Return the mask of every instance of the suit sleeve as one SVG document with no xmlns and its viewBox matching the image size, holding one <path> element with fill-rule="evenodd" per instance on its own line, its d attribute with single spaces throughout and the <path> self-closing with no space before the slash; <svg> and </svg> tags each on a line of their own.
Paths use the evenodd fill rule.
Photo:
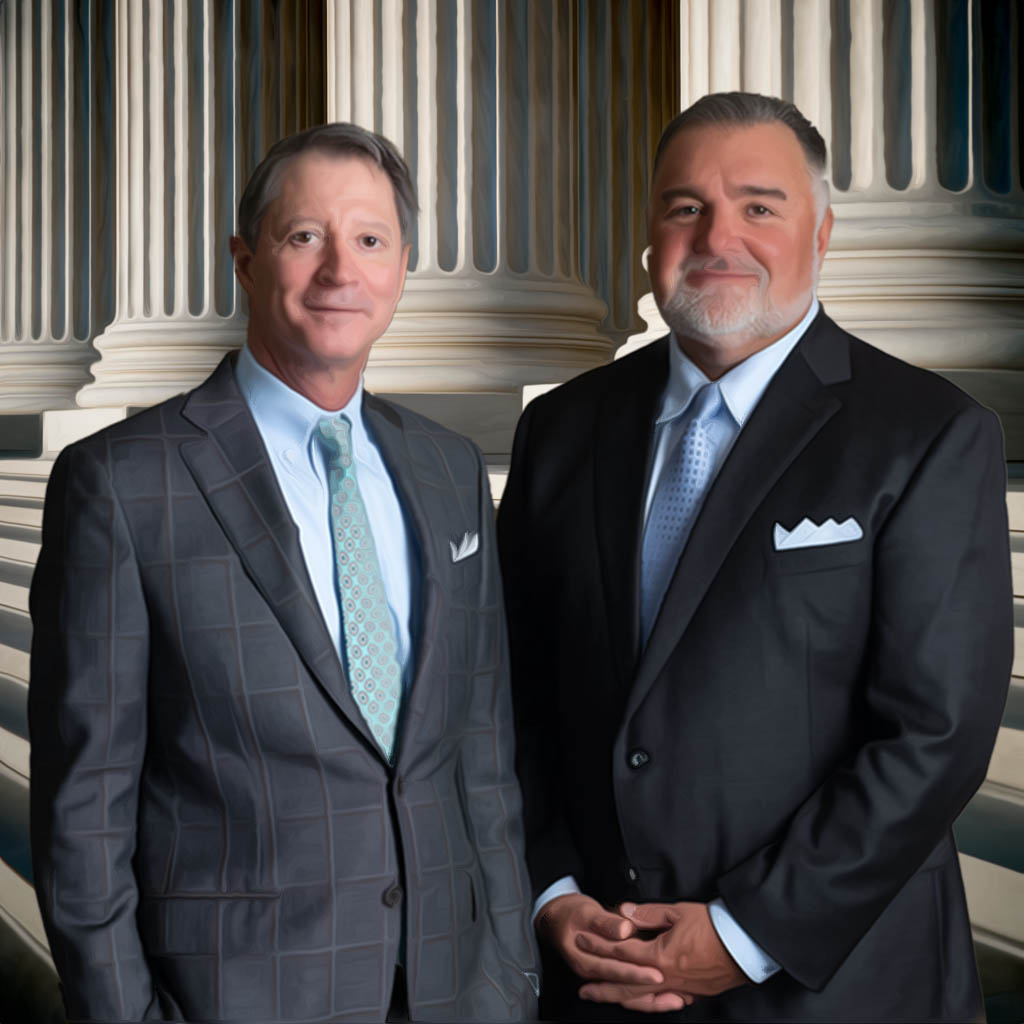
<svg viewBox="0 0 1024 1024">
<path fill-rule="evenodd" d="M 124 515 L 111 486 L 108 468 L 87 449 L 76 445 L 59 456 L 49 481 L 45 505 L 42 548 L 29 595 L 33 627 L 29 705 L 31 748 L 31 834 L 35 886 L 54 961 L 60 976 L 69 1017 L 74 1020 L 161 1020 L 135 918 L 138 894 L 133 868 L 139 783 L 146 742 L 148 641 L 145 599 Z"/>
<path fill-rule="evenodd" d="M 470 716 L 470 744 L 462 760 L 467 804 L 488 895 L 488 906 L 494 931 L 505 954 L 520 973 L 532 975 L 528 982 L 536 990 L 539 976 L 538 960 L 530 919 L 530 888 L 524 860 L 521 794 L 514 767 L 514 737 L 509 680 L 508 651 L 500 575 L 494 527 L 494 513 L 485 465 L 477 452 L 481 565 L 481 579 L 478 610 L 480 618 L 474 639 L 474 664 Z M 523 1006 L 524 1020 L 534 1017 L 536 1006 Z"/>
<path fill-rule="evenodd" d="M 952 419 L 938 435 L 899 496 L 875 540 L 871 630 L 861 676 L 863 700 L 875 727 L 798 810 L 776 844 L 763 848 L 719 879 L 719 892 L 743 928 L 802 985 L 819 991 L 896 894 L 949 832 L 951 824 L 983 780 L 1004 705 L 1012 661 L 1012 599 L 1001 431 L 994 415 L 973 405 Z"/>
<path fill-rule="evenodd" d="M 509 476 L 498 515 L 498 532 L 511 651 L 512 688 L 516 728 L 517 770 L 523 793 L 527 858 L 535 900 L 554 883 L 569 876 L 584 878 L 583 862 L 570 835 L 566 821 L 560 783 L 561 767 L 558 756 L 557 715 L 552 714 L 550 700 L 554 681 L 549 676 L 550 654 L 543 649 L 543 639 L 548 633 L 532 616 L 549 613 L 549 607 L 539 608 L 535 596 L 540 590 L 531 577 L 533 543 L 529 531 L 533 518 L 528 513 L 530 448 L 530 432 L 534 414 L 542 399 L 536 399 L 525 409 L 517 427 Z"/>
</svg>

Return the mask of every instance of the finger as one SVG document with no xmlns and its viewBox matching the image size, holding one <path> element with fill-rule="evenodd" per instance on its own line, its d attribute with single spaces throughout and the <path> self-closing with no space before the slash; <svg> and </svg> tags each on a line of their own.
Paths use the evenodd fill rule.
<svg viewBox="0 0 1024 1024">
<path fill-rule="evenodd" d="M 610 940 L 618 941 L 632 936 L 636 930 L 634 924 L 618 914 L 595 908 L 585 919 L 583 925 L 585 929 L 596 933 Z"/>
<path fill-rule="evenodd" d="M 647 993 L 634 999 L 626 999 L 621 1004 L 624 1008 L 636 1011 L 652 1013 L 661 1013 L 681 1010 L 692 1003 L 692 998 L 679 993 L 672 992 Z"/>
<path fill-rule="evenodd" d="M 626 1001 L 638 1000 L 645 996 L 653 996 L 658 994 L 656 986 L 642 986 L 627 984 L 604 982 L 589 982 L 581 987 L 578 994 L 580 998 L 589 1001 L 608 1003 L 616 1003 L 624 1005 Z"/>
<path fill-rule="evenodd" d="M 643 904 L 639 905 L 629 902 L 620 905 L 619 910 L 623 917 L 631 921 L 640 929 L 665 929 L 671 927 L 677 917 L 672 904 L 657 903 Z"/>
<path fill-rule="evenodd" d="M 638 939 L 628 939 L 614 942 L 610 942 L 590 932 L 582 932 L 576 935 L 575 943 L 578 949 L 595 956 L 625 961 L 635 964 L 658 966 L 658 949 L 654 943 Z"/>
<path fill-rule="evenodd" d="M 664 976 L 657 968 L 632 964 L 615 959 L 595 956 L 577 952 L 573 957 L 567 957 L 570 966 L 575 973 L 585 979 L 598 982 L 613 982 L 618 984 L 643 986 L 648 985 L 660 985 L 664 983 Z"/>
</svg>

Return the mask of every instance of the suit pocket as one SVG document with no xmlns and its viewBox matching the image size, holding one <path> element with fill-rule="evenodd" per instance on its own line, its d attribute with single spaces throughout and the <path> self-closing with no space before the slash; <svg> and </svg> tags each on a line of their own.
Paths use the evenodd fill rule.
<svg viewBox="0 0 1024 1024">
<path fill-rule="evenodd" d="M 868 558 L 871 549 L 863 538 L 859 540 L 818 546 L 777 551 L 771 549 L 767 561 L 768 569 L 782 575 L 820 572 L 860 564 Z"/>
</svg>

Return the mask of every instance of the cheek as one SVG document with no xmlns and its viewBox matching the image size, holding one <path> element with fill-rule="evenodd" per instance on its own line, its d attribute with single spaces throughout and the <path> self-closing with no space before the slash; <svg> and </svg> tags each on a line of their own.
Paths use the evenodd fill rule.
<svg viewBox="0 0 1024 1024">
<path fill-rule="evenodd" d="M 382 302 L 389 301 L 393 298 L 397 299 L 399 283 L 399 268 L 395 266 L 374 266 L 366 269 L 364 279 L 368 290 Z"/>
</svg>

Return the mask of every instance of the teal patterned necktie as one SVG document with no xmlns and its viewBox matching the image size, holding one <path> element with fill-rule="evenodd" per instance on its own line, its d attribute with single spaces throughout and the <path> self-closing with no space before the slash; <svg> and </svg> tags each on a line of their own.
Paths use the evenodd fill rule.
<svg viewBox="0 0 1024 1024">
<path fill-rule="evenodd" d="M 391 760 L 401 695 L 401 672 L 397 655 L 397 644 L 372 531 L 357 481 L 351 445 L 351 423 L 345 415 L 320 418 L 318 426 L 328 457 L 327 465 L 330 497 L 330 511 L 338 590 L 341 605 L 343 642 L 352 694 L 374 737 L 387 757 Z"/>
</svg>

